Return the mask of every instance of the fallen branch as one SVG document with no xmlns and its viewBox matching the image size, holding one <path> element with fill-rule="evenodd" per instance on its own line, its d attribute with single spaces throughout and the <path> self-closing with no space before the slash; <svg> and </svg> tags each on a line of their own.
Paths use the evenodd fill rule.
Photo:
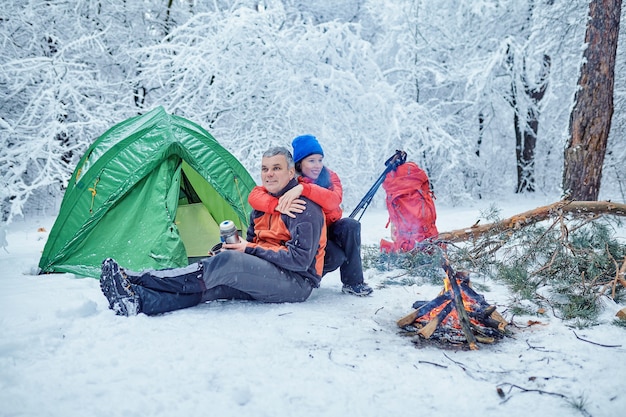
<svg viewBox="0 0 626 417">
<path fill-rule="evenodd" d="M 598 346 L 612 348 L 617 348 L 623 346 L 621 345 L 608 345 L 595 342 L 584 339 L 578 336 L 576 332 L 574 330 L 573 332 L 574 334 L 577 339 L 585 342 L 593 344 Z"/>
<path fill-rule="evenodd" d="M 625 256 L 621 266 L 617 272 L 616 274 L 614 287 L 613 288 L 613 298 L 615 298 L 615 286 L 616 288 L 618 282 L 624 287 L 626 288 L 626 256 Z"/>
<path fill-rule="evenodd" d="M 504 393 L 506 394 L 510 394 L 513 388 L 517 388 L 523 392 L 535 392 L 541 394 L 545 394 L 555 396 L 566 399 L 569 398 L 565 395 L 560 393 L 551 392 L 538 389 L 531 389 L 525 388 L 515 384 L 507 383 L 502 383 L 501 386 L 507 385 L 509 388 L 508 393 Z M 502 402 L 507 402 L 510 397 L 509 397 L 507 399 Z"/>
<path fill-rule="evenodd" d="M 438 235 L 438 240 L 448 242 L 459 242 L 477 238 L 495 231 L 502 232 L 508 232 L 518 230 L 524 227 L 547 219 L 551 217 L 566 214 L 578 215 L 595 214 L 607 214 L 621 216 L 626 216 L 626 204 L 615 203 L 608 201 L 560 201 L 549 205 L 536 208 L 495 223 L 480 225 L 476 224 L 469 228 L 459 229 L 448 232 L 443 232 Z"/>
<path fill-rule="evenodd" d="M 428 361 L 421 360 L 417 362 L 421 364 L 428 364 L 439 367 L 443 368 L 447 368 L 447 366 L 432 362 Z"/>
<path fill-rule="evenodd" d="M 602 288 L 598 293 L 598 297 L 602 296 L 609 287 L 612 289 L 611 294 L 611 298 L 615 299 L 618 282 L 622 287 L 626 288 L 626 255 L 620 268 L 619 263 L 611 256 L 609 250 L 605 251 L 607 252 L 616 269 L 616 274 L 614 279 L 609 282 L 605 283 Z"/>
</svg>

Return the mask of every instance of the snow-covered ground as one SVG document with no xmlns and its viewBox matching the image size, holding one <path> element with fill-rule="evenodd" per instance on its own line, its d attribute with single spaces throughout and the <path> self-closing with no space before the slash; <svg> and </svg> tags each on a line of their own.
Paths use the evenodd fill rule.
<svg viewBox="0 0 626 417">
<path fill-rule="evenodd" d="M 341 294 L 338 272 L 328 275 L 306 303 L 267 305 L 251 302 L 214 302 L 160 316 L 117 317 L 109 308 L 96 279 L 76 279 L 72 274 L 34 275 L 53 217 L 16 221 L 8 227 L 6 250 L 0 250 L 0 416 L 301 416 L 529 416 L 618 416 L 626 411 L 626 396 L 623 383 L 626 379 L 626 330 L 611 324 L 620 306 L 609 302 L 598 326 L 576 331 L 554 317 L 515 317 L 511 336 L 493 345 L 481 345 L 478 351 L 445 350 L 432 346 L 417 349 L 409 338 L 400 336 L 395 321 L 412 311 L 413 301 L 433 299 L 441 286 L 389 286 L 377 289 L 371 297 L 361 298 Z M 471 225 L 491 202 L 463 208 L 438 207 L 438 227 L 441 232 Z M 388 236 L 386 211 L 369 208 L 363 219 L 363 244 L 373 244 Z M 522 199 L 514 197 L 507 202 L 498 202 L 503 217 L 552 202 L 546 198 Z M 481 293 L 510 319 L 505 310 L 510 295 L 502 285 L 482 281 L 489 288 Z M 368 269 L 366 279 L 374 288 L 384 280 L 385 274 Z M 527 326 L 528 319 L 539 320 L 540 324 Z"/>
</svg>

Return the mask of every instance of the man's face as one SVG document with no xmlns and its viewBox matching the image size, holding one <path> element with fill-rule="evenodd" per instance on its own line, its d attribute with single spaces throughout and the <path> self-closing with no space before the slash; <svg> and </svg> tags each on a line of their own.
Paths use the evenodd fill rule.
<svg viewBox="0 0 626 417">
<path fill-rule="evenodd" d="M 262 158 L 261 177 L 263 185 L 270 193 L 275 194 L 283 189 L 295 175 L 295 168 L 288 168 L 287 161 L 284 155 L 274 155 L 276 156 Z"/>
</svg>

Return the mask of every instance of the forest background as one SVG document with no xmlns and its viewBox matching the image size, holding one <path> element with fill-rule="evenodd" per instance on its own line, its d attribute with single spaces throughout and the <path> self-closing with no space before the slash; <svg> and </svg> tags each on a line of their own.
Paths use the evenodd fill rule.
<svg viewBox="0 0 626 417">
<path fill-rule="evenodd" d="M 350 212 L 383 171 L 385 160 L 399 148 L 427 171 L 439 202 L 453 206 L 484 198 L 500 198 L 517 191 L 560 196 L 568 125 L 583 59 L 589 0 L 442 0 L 434 2 L 415 0 L 242 0 L 46 1 L 8 0 L 0 12 L 0 196 L 3 224 L 28 212 L 54 213 L 78 159 L 92 142 L 114 124 L 158 106 L 201 125 L 242 162 L 256 180 L 260 155 L 269 145 L 290 145 L 291 138 L 302 133 L 316 134 L 325 149 L 327 163 L 344 181 L 344 209 Z M 623 23 L 615 66 L 614 111 L 604 166 L 600 198 L 626 203 L 626 49 Z M 519 115 L 536 114 L 537 131 L 530 185 L 519 183 L 515 136 Z M 540 101 L 533 98 L 527 91 L 541 91 Z M 380 192 L 372 204 L 381 204 L 383 196 Z"/>
</svg>

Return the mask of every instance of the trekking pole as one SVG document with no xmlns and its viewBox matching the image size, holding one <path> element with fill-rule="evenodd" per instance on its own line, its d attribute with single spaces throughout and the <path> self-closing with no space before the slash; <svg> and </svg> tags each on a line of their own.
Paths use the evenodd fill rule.
<svg viewBox="0 0 626 417">
<path fill-rule="evenodd" d="M 360 221 L 366 209 L 371 202 L 377 190 L 384 181 L 387 174 L 406 162 L 406 152 L 397 149 L 394 155 L 393 155 L 385 162 L 386 168 L 374 184 L 355 208 L 349 216 L 349 218 L 354 218 L 360 212 L 359 218 L 355 220 Z"/>
</svg>

